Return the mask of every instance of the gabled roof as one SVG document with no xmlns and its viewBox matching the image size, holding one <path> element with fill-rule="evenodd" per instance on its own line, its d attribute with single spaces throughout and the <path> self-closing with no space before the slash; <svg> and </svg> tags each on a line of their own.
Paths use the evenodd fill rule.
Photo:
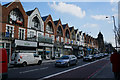
<svg viewBox="0 0 120 80">
<path fill-rule="evenodd" d="M 74 30 L 75 31 L 75 35 L 77 33 L 78 29 Z"/>
<path fill-rule="evenodd" d="M 70 31 L 71 32 L 73 28 L 74 27 L 69 27 Z"/>
<path fill-rule="evenodd" d="M 35 9 L 33 10 L 27 11 L 26 13 L 29 17 Z"/>
<path fill-rule="evenodd" d="M 65 29 L 67 24 L 63 24 L 62 27 L 63 25 L 63 29 Z"/>
<path fill-rule="evenodd" d="M 56 20 L 55 22 L 54 20 L 54 23 L 57 27 L 57 25 L 59 21 L 60 20 Z"/>
<path fill-rule="evenodd" d="M 79 33 L 81 36 L 82 31 L 80 31 Z"/>
<path fill-rule="evenodd" d="M 10 2 L 8 3 L 3 5 L 4 7 L 8 7 L 12 2 Z"/>
<path fill-rule="evenodd" d="M 44 17 L 43 15 L 42 20 L 45 21 L 49 15 L 45 16 Z"/>
</svg>

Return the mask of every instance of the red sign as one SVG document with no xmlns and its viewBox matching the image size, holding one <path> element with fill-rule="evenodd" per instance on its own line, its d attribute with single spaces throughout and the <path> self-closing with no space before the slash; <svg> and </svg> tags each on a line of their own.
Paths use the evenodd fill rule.
<svg viewBox="0 0 120 80">
<path fill-rule="evenodd" d="M 22 24 L 22 21 L 17 20 L 16 22 L 20 24 Z"/>
</svg>

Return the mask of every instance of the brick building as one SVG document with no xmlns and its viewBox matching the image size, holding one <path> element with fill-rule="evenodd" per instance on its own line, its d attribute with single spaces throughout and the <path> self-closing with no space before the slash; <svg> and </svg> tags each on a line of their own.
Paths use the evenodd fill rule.
<svg viewBox="0 0 120 80">
<path fill-rule="evenodd" d="M 6 48 L 9 56 L 9 63 L 11 60 L 11 56 L 13 52 L 21 52 L 28 51 L 35 52 L 40 55 L 41 55 L 43 59 L 52 59 L 53 57 L 58 58 L 62 56 L 63 55 L 71 54 L 78 55 L 79 53 L 86 54 L 84 55 L 88 54 L 88 50 L 95 48 L 96 49 L 98 48 L 98 44 L 97 40 L 89 35 L 84 33 L 73 27 L 69 27 L 68 24 L 62 24 L 61 20 L 59 19 L 54 21 L 51 15 L 49 15 L 41 17 L 40 13 L 38 8 L 25 12 L 24 9 L 19 0 L 16 0 L 19 2 L 11 2 L 7 4 L 1 6 L 2 10 L 2 19 L 0 24 L 2 25 L 2 29 L 1 33 L 2 37 L 0 41 L 0 46 Z"/>
</svg>

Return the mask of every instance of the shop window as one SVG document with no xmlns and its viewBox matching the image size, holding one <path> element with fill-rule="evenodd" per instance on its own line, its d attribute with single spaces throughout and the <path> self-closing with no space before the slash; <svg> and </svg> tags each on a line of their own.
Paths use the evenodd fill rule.
<svg viewBox="0 0 120 80">
<path fill-rule="evenodd" d="M 8 23 L 17 25 L 22 26 L 24 26 L 24 21 L 23 16 L 19 9 L 17 8 L 16 8 L 12 10 L 8 16 Z"/>
<path fill-rule="evenodd" d="M 20 27 L 19 32 L 19 38 L 20 40 L 24 40 L 25 38 L 25 29 L 21 29 Z"/>
</svg>

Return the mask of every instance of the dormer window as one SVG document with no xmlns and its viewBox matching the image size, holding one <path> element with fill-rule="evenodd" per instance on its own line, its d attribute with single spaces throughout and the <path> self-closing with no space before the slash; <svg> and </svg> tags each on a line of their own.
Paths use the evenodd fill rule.
<svg viewBox="0 0 120 80">
<path fill-rule="evenodd" d="M 22 26 L 24 26 L 24 21 L 23 16 L 19 9 L 17 8 L 16 8 L 12 10 L 8 16 L 8 23 L 17 25 Z"/>
</svg>

